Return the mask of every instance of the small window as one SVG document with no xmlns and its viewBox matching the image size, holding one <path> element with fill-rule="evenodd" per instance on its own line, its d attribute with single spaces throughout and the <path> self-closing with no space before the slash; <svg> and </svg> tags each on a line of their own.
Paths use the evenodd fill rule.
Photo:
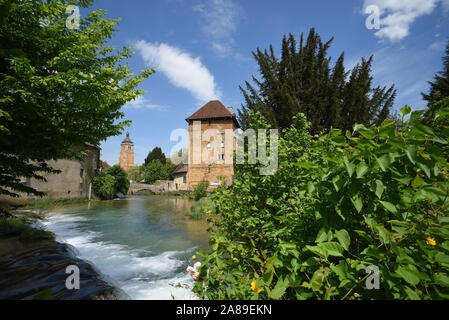
<svg viewBox="0 0 449 320">
<path fill-rule="evenodd" d="M 185 185 L 186 181 L 186 176 L 183 176 L 183 182 Z"/>
<path fill-rule="evenodd" d="M 224 154 L 219 154 L 218 157 L 219 160 L 224 160 Z"/>
<path fill-rule="evenodd" d="M 84 179 L 84 170 L 82 167 L 80 170 L 80 184 L 83 184 L 84 180 L 83 177 Z"/>
<path fill-rule="evenodd" d="M 211 148 L 211 144 L 209 142 L 207 145 L 207 149 L 210 149 Z"/>
</svg>

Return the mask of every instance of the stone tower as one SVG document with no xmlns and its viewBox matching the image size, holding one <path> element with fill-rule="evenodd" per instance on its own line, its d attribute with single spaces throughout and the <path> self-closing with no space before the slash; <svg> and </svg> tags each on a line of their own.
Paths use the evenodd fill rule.
<svg viewBox="0 0 449 320">
<path fill-rule="evenodd" d="M 219 178 L 224 177 L 228 183 L 232 182 L 234 173 L 233 162 L 233 152 L 236 146 L 236 142 L 235 135 L 230 134 L 240 127 L 231 108 L 226 108 L 219 100 L 215 100 L 209 102 L 185 120 L 189 123 L 189 154 L 187 178 L 188 189 L 191 189 L 199 182 L 203 180 L 209 181 L 211 187 L 213 188 L 219 184 Z"/>
<path fill-rule="evenodd" d="M 121 145 L 121 149 L 119 161 L 119 166 L 125 170 L 126 171 L 127 171 L 132 167 L 134 166 L 134 147 L 133 143 L 130 139 L 129 136 L 129 132 L 126 133 L 126 138 L 122 141 Z"/>
</svg>

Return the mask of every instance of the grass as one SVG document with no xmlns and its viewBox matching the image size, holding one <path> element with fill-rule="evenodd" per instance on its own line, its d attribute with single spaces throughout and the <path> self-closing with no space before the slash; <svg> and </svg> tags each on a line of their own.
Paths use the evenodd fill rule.
<svg viewBox="0 0 449 320">
<path fill-rule="evenodd" d="M 66 206 L 69 205 L 86 203 L 90 200 L 84 198 L 78 199 L 61 199 L 57 200 L 50 197 L 41 198 L 31 199 L 27 200 L 25 204 L 21 209 L 38 210 L 48 210 L 53 208 Z M 93 197 L 91 201 L 100 201 Z"/>
<path fill-rule="evenodd" d="M 216 212 L 215 206 L 212 200 L 208 197 L 203 197 L 198 201 L 191 205 L 191 212 L 186 215 L 190 217 L 190 218 L 195 219 L 199 219 L 203 218 L 206 214 L 212 214 Z"/>
<path fill-rule="evenodd" d="M 0 217 L 0 236 L 19 236 L 20 239 L 25 240 L 54 240 L 54 234 L 48 231 L 32 228 L 25 217 L 21 217 L 7 216 L 2 214 Z"/>
</svg>

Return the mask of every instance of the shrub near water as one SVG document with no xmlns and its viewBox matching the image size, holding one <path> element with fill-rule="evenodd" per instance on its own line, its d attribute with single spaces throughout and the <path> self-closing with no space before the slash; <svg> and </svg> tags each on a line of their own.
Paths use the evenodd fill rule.
<svg viewBox="0 0 449 320">
<path fill-rule="evenodd" d="M 258 165 L 237 165 L 233 189 L 221 187 L 212 196 L 216 204 L 218 219 L 212 219 L 211 241 L 213 250 L 204 256 L 200 277 L 209 274 L 205 282 L 196 284 L 195 289 L 201 297 L 215 299 L 449 299 L 449 255 L 448 176 L 444 173 L 449 167 L 444 151 L 449 143 L 420 122 L 422 111 L 411 113 L 409 120 L 396 125 L 394 121 L 387 121 L 377 127 L 366 128 L 356 124 L 352 133 L 344 135 L 338 130 L 332 130 L 326 135 L 311 137 L 307 132 L 309 125 L 301 114 L 279 140 L 279 168 L 275 175 L 259 176 Z M 365 282 L 369 265 L 379 269 L 380 289 L 368 290 Z M 268 128 L 266 121 L 251 113 L 251 123 L 253 128 Z M 402 109 L 404 117 L 412 111 L 408 106 Z"/>
</svg>

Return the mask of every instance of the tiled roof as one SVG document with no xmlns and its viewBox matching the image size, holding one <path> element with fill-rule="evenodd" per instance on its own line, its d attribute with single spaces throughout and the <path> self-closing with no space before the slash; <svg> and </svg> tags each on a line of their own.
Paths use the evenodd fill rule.
<svg viewBox="0 0 449 320">
<path fill-rule="evenodd" d="M 129 132 L 126 133 L 126 137 L 122 142 L 122 144 L 127 143 L 131 144 L 133 143 L 129 137 Z"/>
<path fill-rule="evenodd" d="M 102 149 L 98 146 L 92 144 L 88 142 L 85 142 L 86 147 L 87 146 L 101 150 Z"/>
<path fill-rule="evenodd" d="M 172 173 L 172 175 L 175 174 L 182 173 L 186 173 L 188 170 L 188 164 L 184 164 L 182 163 L 178 165 Z"/>
<path fill-rule="evenodd" d="M 107 162 L 103 161 L 101 161 L 101 167 L 102 169 L 106 169 L 110 167 L 110 166 Z"/>
<path fill-rule="evenodd" d="M 185 119 L 188 123 L 192 120 L 215 119 L 220 118 L 218 119 L 222 119 L 229 118 L 233 120 L 238 128 L 239 126 L 236 119 L 235 114 L 231 113 L 219 100 L 214 100 L 209 102 L 202 107 L 189 117 Z"/>
</svg>

